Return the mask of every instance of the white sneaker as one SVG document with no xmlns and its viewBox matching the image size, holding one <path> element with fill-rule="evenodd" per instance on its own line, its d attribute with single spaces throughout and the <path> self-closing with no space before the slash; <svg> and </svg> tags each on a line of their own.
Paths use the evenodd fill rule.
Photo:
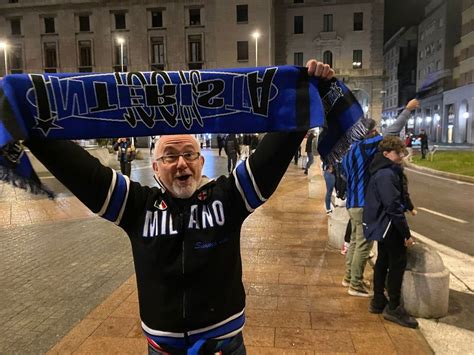
<svg viewBox="0 0 474 355">
<path fill-rule="evenodd" d="M 343 285 L 341 286 L 348 287 L 350 286 L 350 282 L 345 280 L 346 279 L 343 279 L 341 284 Z"/>
<path fill-rule="evenodd" d="M 327 216 L 328 215 L 332 213 L 334 211 L 331 209 L 327 210 L 326 211 Z"/>
</svg>

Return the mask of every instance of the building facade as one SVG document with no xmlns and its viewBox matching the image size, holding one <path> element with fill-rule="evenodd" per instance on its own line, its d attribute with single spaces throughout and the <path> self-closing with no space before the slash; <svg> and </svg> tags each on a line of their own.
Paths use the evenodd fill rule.
<svg viewBox="0 0 474 355">
<path fill-rule="evenodd" d="M 471 0 L 463 0 L 462 8 L 461 35 L 459 43 L 454 48 L 454 65 L 452 76 L 455 88 L 444 92 L 443 95 L 443 104 L 444 112 L 442 120 L 443 120 L 444 133 L 443 140 L 448 143 L 465 143 L 474 144 L 474 124 L 473 120 L 474 110 L 474 2 Z"/>
<path fill-rule="evenodd" d="M 334 0 L 282 0 L 276 2 L 275 11 L 275 23 L 279 23 L 275 27 L 275 58 L 276 64 L 289 64 L 304 65 L 309 58 L 318 58 L 331 65 L 336 70 L 336 75 L 343 79 L 355 94 L 368 116 L 380 121 L 382 111 L 381 100 L 383 64 L 383 29 L 384 1 L 378 0 L 368 1 Z"/>
<path fill-rule="evenodd" d="M 7 43 L 8 73 L 35 72 L 93 72 L 165 70 L 255 66 L 257 60 L 259 65 L 270 65 L 273 61 L 272 31 L 273 0 L 248 1 L 232 0 L 194 0 L 164 1 L 141 0 L 135 1 L 113 0 L 78 1 L 16 0 L 0 0 L 0 39 Z M 254 31 L 259 31 L 257 59 L 256 55 L 256 40 L 251 36 Z M 3 60 L 1 74 L 5 72 Z"/>
<path fill-rule="evenodd" d="M 461 0 L 450 1 L 444 0 L 431 0 L 425 8 L 425 17 L 419 25 L 418 30 L 417 91 L 430 81 L 438 77 L 443 78 L 436 85 L 436 89 L 431 91 L 429 95 L 420 100 L 420 108 L 415 114 L 416 118 L 412 123 L 412 130 L 416 134 L 423 128 L 433 142 L 448 142 L 448 123 L 443 101 L 443 93 L 454 88 L 454 81 L 451 73 L 455 65 L 453 48 L 460 39 L 461 27 Z"/>
<path fill-rule="evenodd" d="M 383 92 L 383 107 L 382 118 L 384 125 L 388 125 L 392 123 L 404 107 L 409 100 L 415 97 L 416 87 L 416 73 L 417 41 L 417 26 L 412 26 L 408 28 L 403 27 L 388 40 L 384 46 L 384 79 L 385 77 Z"/>
</svg>

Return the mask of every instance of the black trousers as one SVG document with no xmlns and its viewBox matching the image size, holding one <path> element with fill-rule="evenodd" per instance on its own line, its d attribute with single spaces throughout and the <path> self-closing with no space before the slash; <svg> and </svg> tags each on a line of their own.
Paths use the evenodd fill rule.
<svg viewBox="0 0 474 355">
<path fill-rule="evenodd" d="M 120 166 L 122 174 L 127 176 L 130 177 L 131 171 L 131 162 L 127 162 L 121 161 L 120 164 Z"/>
<path fill-rule="evenodd" d="M 404 238 L 398 233 L 396 229 L 391 226 L 384 240 L 379 242 L 378 243 L 378 255 L 374 270 L 374 300 L 376 302 L 384 298 L 385 281 L 387 280 L 387 288 L 389 299 L 389 305 L 390 309 L 395 309 L 400 303 L 401 289 L 403 277 L 407 261 L 407 251 L 404 242 Z"/>
<path fill-rule="evenodd" d="M 237 159 L 237 155 L 232 155 L 228 156 L 228 171 L 230 174 L 235 167 L 236 167 Z"/>
</svg>

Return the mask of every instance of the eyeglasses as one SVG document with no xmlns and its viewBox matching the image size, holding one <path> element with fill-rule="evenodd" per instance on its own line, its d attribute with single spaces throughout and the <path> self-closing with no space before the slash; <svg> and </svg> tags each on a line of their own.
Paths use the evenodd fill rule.
<svg viewBox="0 0 474 355">
<path fill-rule="evenodd" d="M 178 162 L 179 158 L 179 157 L 183 157 L 186 162 L 192 162 L 196 160 L 202 155 L 198 152 L 184 152 L 186 153 L 174 154 L 164 155 L 156 159 L 157 160 L 161 160 L 163 163 L 168 164 L 172 164 Z"/>
</svg>

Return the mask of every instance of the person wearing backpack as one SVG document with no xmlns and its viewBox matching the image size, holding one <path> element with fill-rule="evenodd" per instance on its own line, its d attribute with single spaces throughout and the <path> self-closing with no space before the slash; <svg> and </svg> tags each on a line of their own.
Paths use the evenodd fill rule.
<svg viewBox="0 0 474 355">
<path fill-rule="evenodd" d="M 228 160 L 228 173 L 232 173 L 230 172 L 236 167 L 238 154 L 239 155 L 240 155 L 240 151 L 239 144 L 237 138 L 235 134 L 229 134 L 225 139 L 224 147 Z"/>
</svg>

